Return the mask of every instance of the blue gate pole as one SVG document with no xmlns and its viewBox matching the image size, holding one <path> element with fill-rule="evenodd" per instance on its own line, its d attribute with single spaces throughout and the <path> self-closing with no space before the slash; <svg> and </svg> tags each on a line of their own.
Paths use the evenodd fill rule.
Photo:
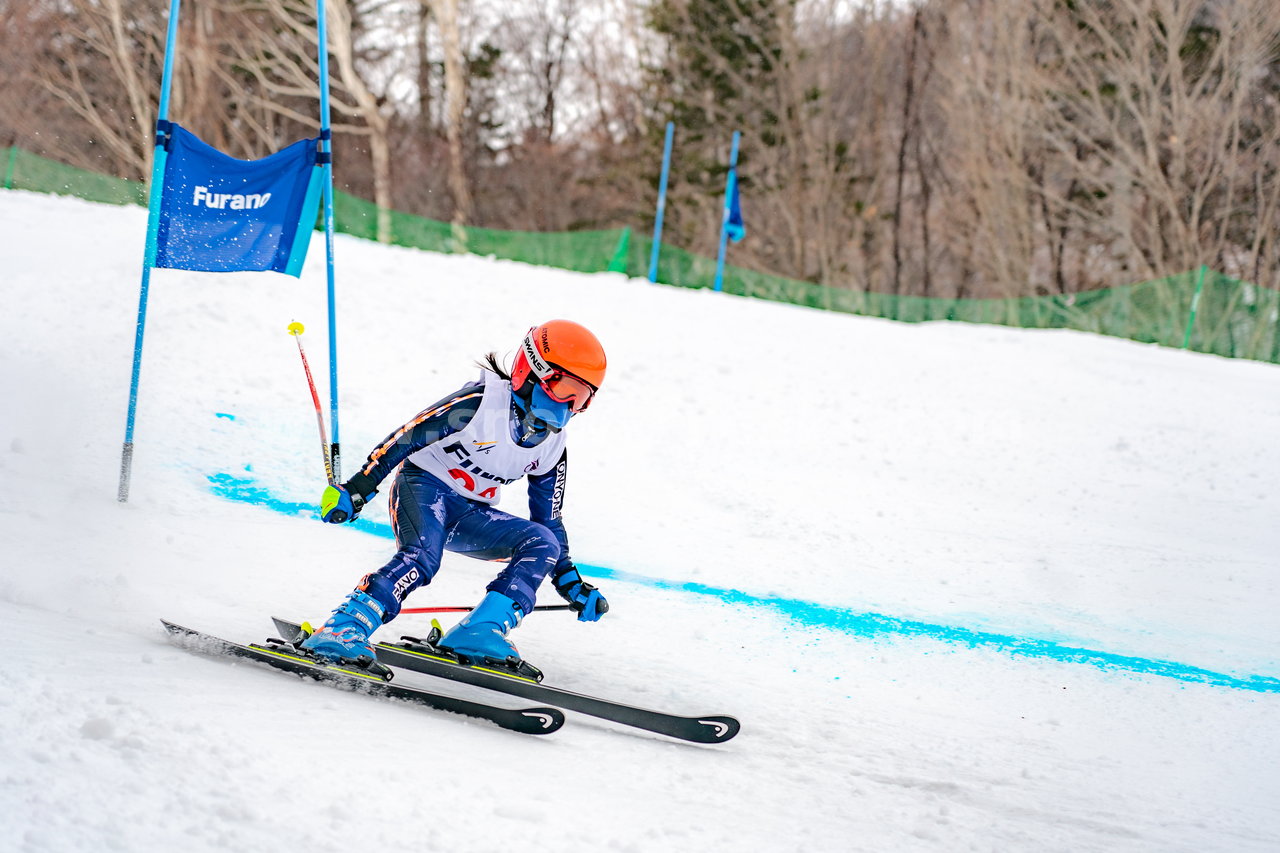
<svg viewBox="0 0 1280 853">
<path fill-rule="evenodd" d="M 656 283 L 657 279 L 658 266 L 669 171 L 673 143 L 674 123 L 669 121 L 666 126 L 663 159 L 656 211 L 653 241 L 648 278 L 651 283 Z"/>
<path fill-rule="evenodd" d="M 723 283 L 723 275 L 732 195 L 736 181 L 736 167 L 738 156 L 740 132 L 735 130 L 732 139 L 729 170 L 727 178 L 719 240 L 718 256 L 714 284 L 714 290 L 718 292 L 722 291 Z"/>
<path fill-rule="evenodd" d="M 331 431 L 330 456 L 334 478 L 341 482 L 337 354 L 334 247 L 334 222 L 332 157 L 330 116 L 328 46 L 325 0 L 317 0 L 318 54 L 319 65 L 321 141 L 320 157 L 323 162 L 323 188 L 326 252 L 329 338 Z"/>
<path fill-rule="evenodd" d="M 160 98 L 157 117 L 156 140 L 149 190 L 149 213 L 141 281 L 129 399 L 117 497 L 119 502 L 127 502 L 130 490 L 136 413 L 150 276 L 157 254 L 160 207 L 167 158 L 168 116 L 175 48 L 181 0 L 170 0 L 170 4 Z"/>
</svg>

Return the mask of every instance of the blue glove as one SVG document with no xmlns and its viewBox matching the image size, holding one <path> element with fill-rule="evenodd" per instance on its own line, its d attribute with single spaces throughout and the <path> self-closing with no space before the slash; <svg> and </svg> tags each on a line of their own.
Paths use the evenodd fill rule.
<svg viewBox="0 0 1280 853">
<path fill-rule="evenodd" d="M 575 566 L 571 563 L 565 568 L 559 569 L 553 578 L 553 583 L 557 591 L 569 604 L 572 610 L 578 613 L 578 621 L 591 622 L 597 621 L 610 609 L 607 601 L 595 586 L 583 581 Z"/>
<path fill-rule="evenodd" d="M 320 506 L 322 521 L 329 523 L 341 523 L 355 520 L 360 511 L 367 502 L 366 497 L 349 490 L 350 483 L 342 485 L 329 485 L 322 495 Z"/>
</svg>

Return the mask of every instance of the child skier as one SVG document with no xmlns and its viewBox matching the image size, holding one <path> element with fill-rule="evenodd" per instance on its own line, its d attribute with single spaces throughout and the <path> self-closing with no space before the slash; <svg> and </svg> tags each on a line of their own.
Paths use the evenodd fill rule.
<svg viewBox="0 0 1280 853">
<path fill-rule="evenodd" d="M 508 560 L 478 605 L 436 644 L 468 660 L 492 659 L 519 666 L 519 653 L 507 636 L 533 608 L 538 587 L 547 575 L 582 621 L 597 621 L 609 608 L 604 596 L 581 576 L 569 557 L 567 537 L 561 515 L 566 473 L 565 428 L 572 416 L 585 410 L 604 379 L 607 359 L 597 338 L 584 327 L 568 320 L 553 320 L 531 329 L 524 339 L 509 375 L 490 352 L 479 379 L 436 403 L 390 435 L 370 453 L 361 470 L 344 483 L 327 487 L 321 499 L 322 520 L 335 524 L 354 519 L 389 474 L 399 466 L 388 500 L 398 551 L 386 565 L 364 577 L 324 624 L 301 645 L 328 660 L 375 659 L 369 635 L 396 617 L 407 594 L 433 580 L 445 549 L 483 560 Z M 496 509 L 502 486 L 527 475 L 530 516 L 527 520 Z"/>
</svg>

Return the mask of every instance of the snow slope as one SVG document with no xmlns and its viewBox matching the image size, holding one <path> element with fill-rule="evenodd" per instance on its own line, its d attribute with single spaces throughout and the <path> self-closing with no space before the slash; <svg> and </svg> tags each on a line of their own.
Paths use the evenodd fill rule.
<svg viewBox="0 0 1280 853">
<path fill-rule="evenodd" d="M 288 322 L 299 319 L 318 382 L 327 379 L 323 247 L 317 240 L 303 277 L 156 271 L 152 281 L 130 503 L 115 502 L 146 211 L 0 191 L 0 483 L 0 615 L 7 643 L 0 661 L 0 850 L 918 851 L 1277 851 L 1280 836 L 1280 369 L 1074 333 L 942 324 L 912 326 L 479 258 L 439 256 L 338 237 L 341 429 L 348 473 L 376 440 L 470 376 L 483 352 L 509 353 L 532 323 L 562 315 L 592 326 L 609 350 L 610 377 L 596 405 L 573 425 L 567 519 L 576 559 L 598 578 L 614 609 L 597 625 L 553 613 L 531 615 L 515 638 L 553 684 L 683 713 L 733 713 L 744 722 L 740 737 L 719 747 L 692 746 L 573 714 L 559 734 L 535 739 L 457 717 L 338 691 L 244 663 L 193 655 L 166 640 L 160 617 L 246 642 L 268 636 L 270 614 L 319 619 L 390 551 L 382 499 L 355 526 L 323 526 L 296 508 L 316 502 L 323 481 L 313 412 Z M 474 604 L 494 567 L 447 554 L 441 575 L 409 604 Z M 425 617 L 405 616 L 383 633 L 426 631 Z M 502 506 L 521 511 L 518 488 Z"/>
</svg>

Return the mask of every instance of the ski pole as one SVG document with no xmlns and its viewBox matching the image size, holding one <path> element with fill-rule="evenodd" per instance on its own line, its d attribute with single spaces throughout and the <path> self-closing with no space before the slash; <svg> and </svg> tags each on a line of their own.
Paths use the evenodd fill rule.
<svg viewBox="0 0 1280 853">
<path fill-rule="evenodd" d="M 419 614 L 449 612 L 469 612 L 475 608 L 471 607 L 444 606 L 439 606 L 435 607 L 411 608 L 402 608 L 399 614 Z M 536 605 L 533 609 L 537 611 L 571 610 L 570 604 L 562 605 Z"/>
<path fill-rule="evenodd" d="M 295 337 L 316 412 L 326 478 L 329 485 L 336 485 L 336 480 L 333 472 L 321 406 L 313 379 L 301 340 L 301 336 L 305 329 L 302 323 L 294 321 L 287 328 L 288 332 Z"/>
</svg>

